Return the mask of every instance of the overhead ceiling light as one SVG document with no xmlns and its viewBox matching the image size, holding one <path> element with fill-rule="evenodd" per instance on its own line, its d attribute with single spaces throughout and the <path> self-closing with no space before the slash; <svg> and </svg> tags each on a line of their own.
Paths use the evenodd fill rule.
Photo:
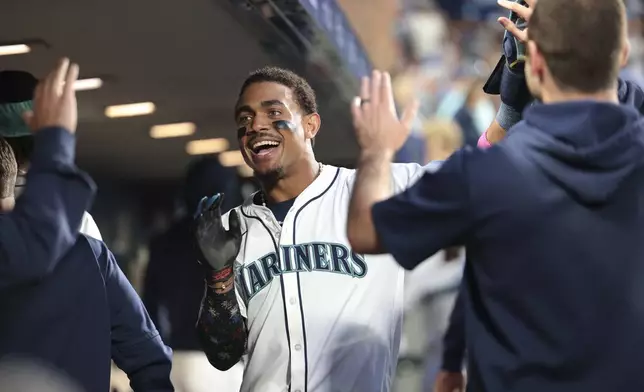
<svg viewBox="0 0 644 392">
<path fill-rule="evenodd" d="M 146 115 L 150 114 L 154 112 L 156 108 L 153 102 L 142 102 L 140 103 L 135 103 L 129 104 L 108 106 L 105 110 L 105 115 L 111 118 L 128 117 Z"/>
<path fill-rule="evenodd" d="M 12 45 L 6 45 L 0 46 L 0 56 L 13 55 L 29 53 L 31 51 L 31 47 L 25 44 L 14 44 Z"/>
<path fill-rule="evenodd" d="M 213 154 L 218 153 L 225 151 L 229 148 L 229 143 L 227 139 L 221 138 L 216 138 L 212 139 L 207 139 L 197 140 L 191 141 L 186 144 L 186 152 L 191 155 Z"/>
<path fill-rule="evenodd" d="M 150 137 L 156 139 L 177 137 L 188 136 L 194 134 L 196 129 L 196 124 L 189 122 L 182 123 L 175 123 L 171 124 L 157 125 L 153 126 L 150 130 Z"/>
<path fill-rule="evenodd" d="M 230 151 L 227 151 L 220 154 L 219 157 L 220 163 L 224 166 L 231 167 L 245 165 L 244 158 L 239 150 L 234 150 Z"/>
<path fill-rule="evenodd" d="M 82 91 L 98 89 L 102 87 L 103 83 L 102 79 L 98 78 L 90 78 L 86 79 L 82 79 L 78 80 L 74 83 L 74 89 L 77 91 Z"/>
</svg>

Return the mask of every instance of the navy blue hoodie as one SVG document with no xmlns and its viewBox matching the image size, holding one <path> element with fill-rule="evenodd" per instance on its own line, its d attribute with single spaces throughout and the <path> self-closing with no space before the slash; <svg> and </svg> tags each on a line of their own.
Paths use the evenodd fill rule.
<svg viewBox="0 0 644 392">
<path fill-rule="evenodd" d="M 438 250 L 448 246 L 466 245 L 471 262 L 466 265 L 465 278 L 467 300 L 466 325 L 469 390 L 480 392 L 598 392 L 625 390 L 644 391 L 642 368 L 644 361 L 644 216 L 644 121 L 633 107 L 598 102 L 571 102 L 551 105 L 535 105 L 526 111 L 524 118 L 503 141 L 487 150 L 462 150 L 448 160 L 438 172 L 426 174 L 407 191 L 373 207 L 373 217 L 382 245 L 405 267 L 411 269 Z"/>
<path fill-rule="evenodd" d="M 449 325 L 443 340 L 443 358 L 442 369 L 451 372 L 460 372 L 463 366 L 466 351 L 464 318 L 465 306 L 466 306 L 463 293 L 459 293 L 458 299 L 455 304 L 450 318 Z M 618 87 L 618 95 L 620 103 L 633 107 L 638 110 L 644 116 L 644 91 L 636 84 L 629 81 L 625 81 L 620 79 Z"/>
<path fill-rule="evenodd" d="M 113 256 L 102 242 L 78 234 L 82 216 L 93 195 L 93 183 L 73 165 L 74 137 L 63 129 L 50 129 L 39 132 L 25 191 L 18 201 L 14 211 L 1 217 L 2 237 L 0 267 L 0 358 L 4 359 L 12 356 L 32 358 L 52 366 L 78 382 L 88 392 L 109 390 L 111 357 L 128 374 L 135 391 L 173 391 L 169 378 L 171 366 L 170 351 L 163 344 L 136 293 L 118 267 Z"/>
</svg>

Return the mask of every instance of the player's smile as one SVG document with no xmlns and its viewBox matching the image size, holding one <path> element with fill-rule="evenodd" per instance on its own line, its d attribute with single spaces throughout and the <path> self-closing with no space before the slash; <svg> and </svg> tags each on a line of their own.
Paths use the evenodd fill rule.
<svg viewBox="0 0 644 392">
<path fill-rule="evenodd" d="M 256 136 L 258 137 L 251 137 L 246 144 L 246 149 L 250 158 L 254 165 L 262 165 L 271 162 L 278 157 L 282 146 L 282 141 L 276 137 Z"/>
</svg>

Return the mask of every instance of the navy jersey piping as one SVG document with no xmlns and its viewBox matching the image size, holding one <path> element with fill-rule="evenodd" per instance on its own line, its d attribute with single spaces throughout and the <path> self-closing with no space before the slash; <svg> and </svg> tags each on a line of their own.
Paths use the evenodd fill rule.
<svg viewBox="0 0 644 392">
<path fill-rule="evenodd" d="M 300 281 L 300 273 L 296 271 L 297 287 L 300 307 L 303 336 L 303 346 L 305 358 L 305 374 L 304 381 L 305 379 L 304 392 L 308 392 L 308 354 L 304 312 Z M 295 214 L 293 222 L 293 244 L 296 244 L 296 224 L 299 214 L 310 204 L 314 201 L 320 198 L 329 191 L 338 178 L 340 172 L 340 168 L 336 168 L 336 172 L 333 179 L 326 189 L 316 196 L 307 201 Z M 289 355 L 291 349 L 289 341 Z M 289 392 L 290 390 L 290 383 L 289 385 Z"/>
<path fill-rule="evenodd" d="M 286 337 L 289 350 L 289 365 L 291 361 L 291 341 L 290 337 L 288 320 L 287 315 L 287 308 L 285 294 L 284 282 L 283 278 L 283 274 L 280 274 L 280 278 L 281 292 L 283 304 L 285 327 Z M 253 216 L 247 215 L 243 210 L 243 208 L 241 208 L 242 215 L 247 218 L 251 219 L 255 219 L 260 222 L 265 229 L 268 233 L 273 243 L 280 266 L 282 261 L 277 243 L 274 237 L 271 232 L 266 225 L 260 218 Z M 288 391 L 291 392 L 291 383 L 289 379 Z"/>
</svg>

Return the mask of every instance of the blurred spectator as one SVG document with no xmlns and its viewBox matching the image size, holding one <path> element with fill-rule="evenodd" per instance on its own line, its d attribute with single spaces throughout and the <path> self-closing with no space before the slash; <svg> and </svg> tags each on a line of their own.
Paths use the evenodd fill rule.
<svg viewBox="0 0 644 392">
<path fill-rule="evenodd" d="M 240 190 L 236 172 L 230 168 L 223 167 L 216 156 L 201 158 L 192 163 L 188 170 L 184 187 L 183 202 L 184 212 L 171 226 L 167 231 L 152 239 L 150 243 L 150 256 L 143 289 L 143 300 L 154 322 L 161 332 L 163 339 L 174 351 L 172 378 L 177 392 L 196 392 L 217 390 L 223 392 L 236 392 L 240 389 L 243 365 L 239 364 L 226 372 L 221 372 L 210 365 L 197 338 L 195 326 L 204 289 L 203 271 L 197 261 L 197 255 L 192 233 L 192 215 L 201 199 L 205 196 L 222 192 L 226 194 L 224 211 L 240 203 Z"/>
<path fill-rule="evenodd" d="M 464 145 L 470 146 L 474 148 L 476 147 L 478 140 L 485 128 L 483 130 L 476 122 L 477 111 L 481 102 L 484 102 L 485 98 L 482 88 L 483 84 L 481 80 L 476 79 L 470 83 L 466 90 L 465 99 L 463 104 L 454 117 L 454 119 L 460 127 L 463 137 Z M 489 123 L 484 126 L 487 127 Z"/>
<path fill-rule="evenodd" d="M 425 123 L 423 131 L 426 139 L 426 146 L 427 156 L 429 161 L 444 161 L 457 150 L 463 146 L 464 137 L 461 129 L 455 122 L 438 119 L 434 119 Z"/>
</svg>

